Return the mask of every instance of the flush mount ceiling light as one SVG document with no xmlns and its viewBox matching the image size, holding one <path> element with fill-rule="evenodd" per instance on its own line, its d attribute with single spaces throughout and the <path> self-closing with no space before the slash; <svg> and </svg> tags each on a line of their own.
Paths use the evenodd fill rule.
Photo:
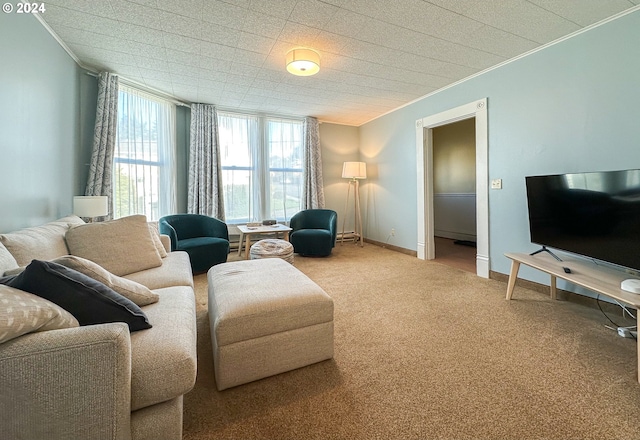
<svg viewBox="0 0 640 440">
<path fill-rule="evenodd" d="M 320 57 L 318 53 L 311 49 L 297 48 L 299 49 L 294 49 L 288 52 L 286 56 L 286 68 L 289 73 L 299 76 L 310 76 L 319 72 L 320 68 Z"/>
</svg>

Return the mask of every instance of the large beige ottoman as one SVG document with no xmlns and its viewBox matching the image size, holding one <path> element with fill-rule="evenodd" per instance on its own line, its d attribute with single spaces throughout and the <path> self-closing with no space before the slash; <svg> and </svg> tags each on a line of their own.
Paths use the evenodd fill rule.
<svg viewBox="0 0 640 440">
<path fill-rule="evenodd" d="M 292 265 L 279 258 L 270 258 L 225 263 L 214 266 L 208 271 L 208 303 L 215 375 L 217 388 L 221 390 L 333 358 L 333 300 L 315 283 Z"/>
</svg>

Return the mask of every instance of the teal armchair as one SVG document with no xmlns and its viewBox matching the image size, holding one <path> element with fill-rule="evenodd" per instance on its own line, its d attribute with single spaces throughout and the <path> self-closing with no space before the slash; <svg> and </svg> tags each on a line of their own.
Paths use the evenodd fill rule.
<svg viewBox="0 0 640 440">
<path fill-rule="evenodd" d="M 290 241 L 294 248 L 294 252 L 304 256 L 326 256 L 330 255 L 336 242 L 337 228 L 337 214 L 335 211 L 326 209 L 308 209 L 297 213 L 290 219 L 290 226 L 292 230 L 290 234 Z"/>
<path fill-rule="evenodd" d="M 188 253 L 191 261 L 191 265 L 193 273 L 200 273 L 208 271 L 214 265 L 226 262 L 230 249 L 228 230 L 226 223 L 209 216 L 194 214 L 177 214 L 163 217 L 159 220 L 159 230 L 161 234 L 169 235 L 171 242 L 171 251 L 180 250 Z"/>
</svg>

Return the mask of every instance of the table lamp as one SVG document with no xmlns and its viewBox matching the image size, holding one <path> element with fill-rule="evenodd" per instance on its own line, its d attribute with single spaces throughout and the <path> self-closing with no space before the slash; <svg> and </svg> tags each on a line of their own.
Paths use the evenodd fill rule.
<svg viewBox="0 0 640 440">
<path fill-rule="evenodd" d="M 109 212 L 108 207 L 108 196 L 74 196 L 73 201 L 73 213 L 79 217 L 88 219 L 88 223 L 93 222 L 94 218 L 108 215 Z"/>
</svg>

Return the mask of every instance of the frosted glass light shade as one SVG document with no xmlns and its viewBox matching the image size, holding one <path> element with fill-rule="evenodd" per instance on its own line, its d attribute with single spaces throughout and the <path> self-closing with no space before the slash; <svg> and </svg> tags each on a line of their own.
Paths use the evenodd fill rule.
<svg viewBox="0 0 640 440">
<path fill-rule="evenodd" d="M 298 49 L 294 49 L 288 52 L 286 56 L 286 67 L 288 72 L 298 76 L 310 76 L 319 72 L 320 68 L 320 57 L 318 53 L 313 50 L 300 48 Z"/>
<path fill-rule="evenodd" d="M 366 163 L 362 162 L 344 162 L 343 167 L 342 176 L 343 178 L 360 179 L 366 179 L 367 176 L 366 171 Z"/>
<path fill-rule="evenodd" d="M 73 213 L 79 217 L 90 218 L 105 216 L 108 214 L 108 196 L 74 196 L 73 201 Z"/>
</svg>

